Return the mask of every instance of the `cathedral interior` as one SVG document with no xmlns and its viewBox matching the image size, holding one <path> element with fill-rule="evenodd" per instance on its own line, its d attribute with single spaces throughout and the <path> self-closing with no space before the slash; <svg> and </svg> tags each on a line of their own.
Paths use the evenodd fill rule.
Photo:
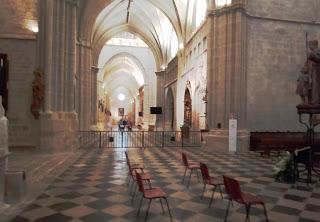
<svg viewBox="0 0 320 222">
<path fill-rule="evenodd" d="M 320 61 L 320 0 L 0 0 L 0 222 L 34 222 L 177 221 L 225 221 L 320 222 Z"/>
</svg>

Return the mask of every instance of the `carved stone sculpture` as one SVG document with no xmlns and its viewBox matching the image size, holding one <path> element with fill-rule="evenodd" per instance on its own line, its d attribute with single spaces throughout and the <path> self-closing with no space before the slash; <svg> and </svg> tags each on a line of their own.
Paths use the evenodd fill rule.
<svg viewBox="0 0 320 222">
<path fill-rule="evenodd" d="M 306 105 L 310 103 L 311 95 L 311 85 L 309 71 L 309 66 L 307 61 L 304 65 L 300 72 L 300 74 L 297 80 L 297 84 L 296 93 L 297 94 L 301 97 L 301 104 L 299 105 Z"/>
<path fill-rule="evenodd" d="M 32 97 L 31 112 L 36 120 L 37 119 L 38 119 L 40 115 L 40 112 L 42 108 L 44 100 L 44 88 L 43 77 L 43 73 L 40 69 L 36 69 L 34 72 L 35 78 L 32 84 Z"/>
<path fill-rule="evenodd" d="M 318 40 L 314 40 L 309 42 L 309 47 L 310 51 L 308 54 L 309 71 L 311 80 L 311 104 L 314 105 L 320 105 L 320 50 L 318 47 Z"/>
<path fill-rule="evenodd" d="M 301 97 L 301 103 L 298 107 L 303 107 L 307 106 L 311 108 L 312 107 L 316 107 L 320 106 L 320 50 L 318 47 L 318 40 L 314 40 L 308 42 L 309 49 L 307 53 L 307 60 L 304 65 L 300 72 L 302 72 L 298 78 L 297 83 L 296 93 Z"/>
</svg>

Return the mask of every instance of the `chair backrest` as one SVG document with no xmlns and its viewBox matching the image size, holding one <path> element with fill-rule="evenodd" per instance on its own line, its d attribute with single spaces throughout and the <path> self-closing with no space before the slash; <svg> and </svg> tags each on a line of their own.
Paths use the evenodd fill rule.
<svg viewBox="0 0 320 222">
<path fill-rule="evenodd" d="M 242 194 L 239 182 L 236 180 L 227 176 L 223 176 L 225 188 L 228 195 L 230 199 L 234 200 L 238 202 L 242 202 Z"/>
<path fill-rule="evenodd" d="M 126 161 L 128 165 L 130 165 L 130 161 L 127 151 L 125 151 Z"/>
<path fill-rule="evenodd" d="M 186 154 L 182 152 L 182 159 L 184 166 L 187 166 L 185 167 L 189 166 Z"/>
<path fill-rule="evenodd" d="M 132 170 L 130 161 L 128 155 L 127 151 L 125 151 L 126 161 L 129 169 L 128 169 L 131 176 L 133 176 L 134 172 Z"/>
<path fill-rule="evenodd" d="M 140 192 L 144 193 L 145 189 L 144 188 L 143 182 L 141 176 L 138 172 L 135 171 L 136 179 L 139 189 Z"/>
<path fill-rule="evenodd" d="M 201 162 L 200 164 L 200 168 L 202 176 L 204 182 L 209 181 L 210 181 L 210 177 L 208 169 L 206 164 L 205 164 Z"/>
</svg>

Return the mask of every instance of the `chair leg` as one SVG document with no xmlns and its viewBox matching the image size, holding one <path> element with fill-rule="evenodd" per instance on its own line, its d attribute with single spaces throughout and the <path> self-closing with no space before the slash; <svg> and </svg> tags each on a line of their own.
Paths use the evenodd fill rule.
<svg viewBox="0 0 320 222">
<path fill-rule="evenodd" d="M 133 203 L 135 196 L 137 188 L 137 185 L 135 185 L 134 188 L 134 190 L 131 201 Z"/>
<path fill-rule="evenodd" d="M 139 215 L 142 204 L 144 197 L 143 199 L 143 195 L 142 194 L 141 198 L 138 210 L 137 215 Z"/>
<path fill-rule="evenodd" d="M 146 211 L 145 221 L 146 221 L 148 216 L 149 210 L 151 205 L 152 199 L 150 199 L 148 204 L 147 213 Z"/>
<path fill-rule="evenodd" d="M 128 172 L 126 180 L 128 181 L 127 184 L 129 185 L 130 180 L 131 176 L 130 178 L 130 173 L 128 169 Z"/>
<path fill-rule="evenodd" d="M 265 205 L 266 204 L 262 204 L 264 209 L 264 213 L 266 218 L 266 221 L 269 222 L 267 214 L 267 211 Z"/>
<path fill-rule="evenodd" d="M 213 201 L 214 195 L 216 188 L 216 186 L 214 186 L 214 187 L 211 198 L 209 205 L 209 207 L 210 209 Z"/>
<path fill-rule="evenodd" d="M 135 181 L 133 180 L 131 184 L 130 195 L 133 195 L 133 193 L 137 185 Z"/>
<path fill-rule="evenodd" d="M 224 221 L 225 222 L 227 221 L 228 212 L 230 207 L 230 202 L 232 201 L 229 199 L 227 208 Z"/>
<path fill-rule="evenodd" d="M 201 199 L 203 199 L 204 194 L 206 187 L 206 183 L 204 183 L 203 191 L 202 192 Z"/>
<path fill-rule="evenodd" d="M 246 221 L 247 222 L 247 221 L 250 222 L 250 209 L 251 205 L 245 205 L 246 209 Z"/>
<path fill-rule="evenodd" d="M 134 181 L 133 178 L 129 185 L 129 192 L 130 196 L 132 192 L 131 190 L 132 190 L 133 183 L 134 185 Z"/>
<path fill-rule="evenodd" d="M 187 168 L 185 168 L 184 176 L 182 182 L 184 183 L 185 178 L 187 170 Z"/>
<path fill-rule="evenodd" d="M 170 216 L 171 222 L 173 221 L 172 215 L 170 209 L 167 198 L 165 196 L 164 198 L 165 200 L 167 205 L 168 211 Z"/>
<path fill-rule="evenodd" d="M 196 170 L 198 182 L 200 181 L 199 178 L 199 173 L 197 168 Z"/>
<path fill-rule="evenodd" d="M 187 187 L 189 187 L 190 182 L 192 173 L 193 171 L 193 169 L 190 169 L 190 173 L 188 182 Z"/>
<path fill-rule="evenodd" d="M 162 200 L 163 199 L 159 198 L 161 205 L 162 211 L 164 214 L 164 210 Z"/>
<path fill-rule="evenodd" d="M 221 199 L 223 199 L 222 190 L 220 185 L 218 185 L 218 186 L 220 193 Z"/>
</svg>

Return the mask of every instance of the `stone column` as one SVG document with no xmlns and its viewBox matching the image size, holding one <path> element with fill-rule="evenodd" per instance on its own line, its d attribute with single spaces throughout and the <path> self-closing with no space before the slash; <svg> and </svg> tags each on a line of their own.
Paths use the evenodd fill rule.
<svg viewBox="0 0 320 222">
<path fill-rule="evenodd" d="M 40 41 L 43 40 L 39 45 L 40 50 L 40 64 L 42 63 L 45 74 L 45 91 L 44 112 L 50 112 L 51 108 L 51 101 L 53 96 L 51 84 L 52 80 L 52 65 L 51 67 L 52 59 L 52 49 L 53 41 L 52 43 L 53 29 L 53 0 L 48 0 L 46 1 L 41 1 L 39 5 L 41 9 L 42 14 L 39 15 L 40 19 L 40 23 L 39 37 Z"/>
<path fill-rule="evenodd" d="M 40 148 L 52 152 L 56 152 L 61 151 L 65 152 L 74 150 L 79 146 L 77 137 L 78 131 L 78 120 L 77 113 L 74 112 L 73 92 L 75 69 L 76 62 L 75 58 L 76 48 L 75 50 L 76 40 L 76 1 L 62 0 L 60 1 L 48 0 L 39 1 L 40 12 L 39 41 L 39 66 L 44 70 L 45 80 L 45 107 L 44 111 L 40 116 Z"/>
<path fill-rule="evenodd" d="M 92 80 L 91 59 L 91 47 L 89 43 L 85 40 L 79 39 L 78 44 L 79 53 L 78 56 L 79 62 L 78 71 L 79 77 L 78 82 L 79 80 L 78 89 L 78 96 L 79 108 L 80 130 L 89 130 L 92 122 L 91 106 L 92 106 L 91 96 L 92 92 L 92 83 L 91 78 Z"/>
<path fill-rule="evenodd" d="M 238 132 L 237 151 L 244 151 L 249 149 L 249 134 L 246 123 L 247 119 L 246 112 L 247 99 L 246 90 L 246 79 L 247 71 L 246 67 L 247 61 L 247 16 L 245 12 L 245 5 L 240 2 L 234 2 L 231 6 L 215 10 L 209 11 L 208 20 L 209 25 L 208 46 L 208 79 L 207 84 L 208 94 L 207 119 L 210 132 L 205 139 L 205 146 L 209 148 L 213 148 L 226 151 L 228 148 L 228 130 L 229 114 L 235 115 L 238 121 Z"/>
<path fill-rule="evenodd" d="M 74 94 L 75 86 L 74 79 L 75 81 L 76 71 L 76 46 L 77 26 L 77 10 L 78 6 L 75 2 L 71 2 L 70 6 L 71 8 L 70 29 L 70 41 L 69 62 L 68 88 L 67 99 L 67 108 L 68 112 L 75 112 L 75 105 L 74 107 L 75 101 Z"/>
<path fill-rule="evenodd" d="M 165 75 L 166 71 L 165 70 L 163 71 L 155 72 L 157 79 L 157 96 L 156 103 L 158 107 L 162 107 L 164 109 L 165 98 L 164 86 L 165 82 Z M 158 129 L 163 129 L 164 125 L 164 114 L 161 114 L 163 115 L 156 115 L 156 125 Z M 163 109 L 163 113 L 164 113 L 164 111 Z"/>
<path fill-rule="evenodd" d="M 98 82 L 97 77 L 99 70 L 99 68 L 95 67 L 91 67 L 92 75 L 92 96 L 91 103 L 92 111 L 91 109 L 92 117 L 92 121 L 91 119 L 92 125 L 97 125 L 98 119 L 98 108 L 97 110 L 98 104 Z"/>
<path fill-rule="evenodd" d="M 0 209 L 1 207 L 1 203 L 3 202 L 4 188 L 4 182 L 6 166 L 6 159 L 8 155 L 8 121 L 6 117 L 4 115 L 4 110 L 2 106 L 2 99 L 0 95 Z"/>
</svg>

